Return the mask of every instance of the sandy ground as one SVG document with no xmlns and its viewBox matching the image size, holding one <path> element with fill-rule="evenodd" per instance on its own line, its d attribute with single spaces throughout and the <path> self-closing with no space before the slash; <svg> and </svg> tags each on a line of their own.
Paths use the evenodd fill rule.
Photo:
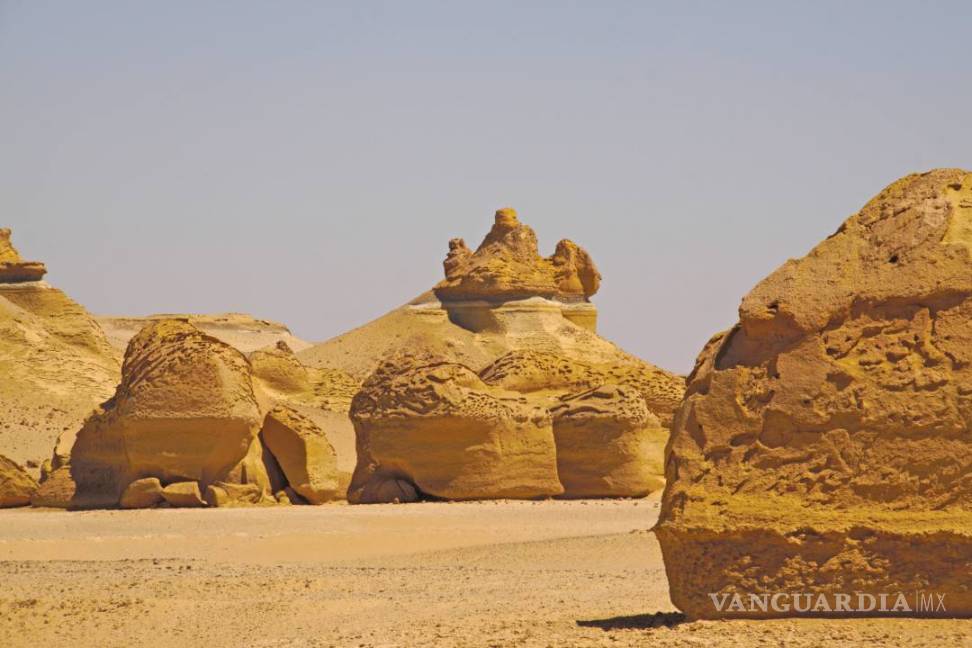
<svg viewBox="0 0 972 648">
<path fill-rule="evenodd" d="M 669 600 L 659 547 L 649 530 L 658 515 L 657 500 L 642 501 L 437 503 L 355 507 L 343 505 L 262 509 L 60 512 L 23 509 L 0 511 L 0 646 L 195 646 L 218 647 L 422 646 L 972 646 L 972 621 L 893 619 L 825 620 L 798 619 L 767 622 L 681 622 Z"/>
</svg>

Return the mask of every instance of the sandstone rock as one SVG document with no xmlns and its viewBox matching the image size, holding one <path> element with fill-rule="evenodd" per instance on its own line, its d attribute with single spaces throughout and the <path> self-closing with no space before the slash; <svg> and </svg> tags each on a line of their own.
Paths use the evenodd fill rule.
<svg viewBox="0 0 972 648">
<path fill-rule="evenodd" d="M 38 486 L 36 480 L 27 473 L 21 466 L 4 456 L 0 454 L 0 508 L 24 506 L 30 504 L 31 498 Z M 2 238 L 0 238 L 0 244 L 2 244 Z"/>
<path fill-rule="evenodd" d="M 650 413 L 657 417 L 666 428 L 670 427 L 674 412 L 680 404 L 684 389 L 684 379 L 620 351 L 606 361 L 591 362 L 561 354 L 534 350 L 518 350 L 506 354 L 482 370 L 479 375 L 488 384 L 523 393 L 546 392 L 557 392 L 561 395 L 607 385 L 629 386 L 642 396 Z"/>
<path fill-rule="evenodd" d="M 662 459 L 669 432 L 648 409 L 641 395 L 634 388 L 606 385 L 560 398 L 560 404 L 551 409 L 558 462 L 558 473 L 565 490 L 564 497 L 642 497 L 664 486 Z"/>
<path fill-rule="evenodd" d="M 206 490 L 205 501 L 211 507 L 244 507 L 273 505 L 278 502 L 264 490 L 255 484 L 234 484 L 222 482 L 208 485 Z"/>
<path fill-rule="evenodd" d="M 169 505 L 175 508 L 188 508 L 205 507 L 206 503 L 201 496 L 198 482 L 194 481 L 186 481 L 171 484 L 162 489 L 161 495 Z"/>
<path fill-rule="evenodd" d="M 517 396 L 488 386 L 466 367 L 421 354 L 404 354 L 384 362 L 356 395 L 350 412 L 358 440 L 358 463 L 347 495 L 350 503 L 370 503 L 412 499 L 411 491 L 445 499 L 532 498 L 559 495 L 563 490 L 557 478 L 555 446 L 549 412 L 521 401 Z"/>
<path fill-rule="evenodd" d="M 44 263 L 23 261 L 11 242 L 11 230 L 7 228 L 0 228 L 0 283 L 15 283 L 41 280 L 46 273 L 46 268 Z"/>
<path fill-rule="evenodd" d="M 163 483 L 193 481 L 206 485 L 218 481 L 255 483 L 269 486 L 259 447 L 253 448 L 262 419 L 252 389 L 249 365 L 242 353 L 205 334 L 185 321 L 170 320 L 147 326 L 130 341 L 122 370 L 122 379 L 114 397 L 91 416 L 79 432 L 71 457 L 71 472 L 78 486 L 74 505 L 80 508 L 117 506 L 122 489 L 135 478 L 158 477 Z"/>
<path fill-rule="evenodd" d="M 19 262 L 19 256 L 9 244 L 9 229 L 0 231 L 0 383 L 0 446 L 5 454 L 18 463 L 41 462 L 48 456 L 55 439 L 62 431 L 77 428 L 94 407 L 109 396 L 117 382 L 120 364 L 118 354 L 111 348 L 99 327 L 85 310 L 62 292 L 39 280 L 43 272 L 25 275 L 32 265 Z"/>
<path fill-rule="evenodd" d="M 163 488 L 160 482 L 157 478 L 151 477 L 133 481 L 127 486 L 122 495 L 119 503 L 121 508 L 128 509 L 151 508 L 156 506 L 165 500 L 163 493 Z"/>
<path fill-rule="evenodd" d="M 550 259 L 540 257 L 535 233 L 530 227 L 519 222 L 515 210 L 507 208 L 497 211 L 492 229 L 475 252 L 470 252 L 461 238 L 450 241 L 450 251 L 444 264 L 446 278 L 435 287 L 436 296 L 443 301 L 495 300 L 511 300 L 537 296 L 560 299 L 566 301 L 585 301 L 599 289 L 600 275 L 587 252 L 566 239 L 558 243 L 555 253 Z"/>
<path fill-rule="evenodd" d="M 254 377 L 263 382 L 269 390 L 291 394 L 308 394 L 312 392 L 312 385 L 307 369 L 298 359 L 286 342 L 281 341 L 270 347 L 255 351 L 249 355 Z"/>
<path fill-rule="evenodd" d="M 40 507 L 61 508 L 65 509 L 72 508 L 76 492 L 76 484 L 71 474 L 70 467 L 66 465 L 52 470 L 41 483 L 31 498 L 30 502 L 32 507 Z"/>
<path fill-rule="evenodd" d="M 267 414 L 260 434 L 262 439 L 277 461 L 291 487 L 312 505 L 343 498 L 344 494 L 339 491 L 335 452 L 325 435 L 311 420 L 284 406 L 278 406 Z"/>
<path fill-rule="evenodd" d="M 789 261 L 756 286 L 742 301 L 738 325 L 713 338 L 700 355 L 675 422 L 666 463 L 667 482 L 657 534 L 662 546 L 673 602 L 690 617 L 775 616 L 794 613 L 750 606 L 717 608 L 709 595 L 796 593 L 821 596 L 835 609 L 838 594 L 944 593 L 949 617 L 972 615 L 972 444 L 972 258 L 972 173 L 948 168 L 906 177 L 889 186 L 802 259 Z"/>
<path fill-rule="evenodd" d="M 341 370 L 324 368 L 309 368 L 303 365 L 288 345 L 281 341 L 272 346 L 255 351 L 249 357 L 256 385 L 269 397 L 270 409 L 275 403 L 294 407 L 302 405 L 330 411 L 347 412 L 352 398 L 360 386 L 360 382 Z"/>
</svg>

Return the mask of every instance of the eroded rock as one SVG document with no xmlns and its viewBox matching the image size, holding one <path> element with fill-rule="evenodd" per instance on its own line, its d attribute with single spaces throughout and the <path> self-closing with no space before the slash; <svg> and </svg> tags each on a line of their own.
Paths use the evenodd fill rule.
<svg viewBox="0 0 972 648">
<path fill-rule="evenodd" d="M 161 494 L 167 504 L 174 508 L 192 508 L 205 507 L 206 503 L 203 499 L 200 492 L 199 483 L 195 481 L 184 481 L 170 484 L 162 489 Z"/>
<path fill-rule="evenodd" d="M 553 256 L 546 258 L 540 257 L 536 235 L 532 229 L 518 220 L 515 210 L 506 208 L 496 211 L 494 226 L 474 253 L 470 252 L 462 239 L 451 239 L 449 253 L 444 263 L 446 278 L 434 288 L 435 295 L 442 301 L 507 301 L 537 296 L 568 301 L 585 301 L 598 291 L 601 276 L 587 252 L 569 240 L 560 241 Z"/>
<path fill-rule="evenodd" d="M 649 410 L 640 394 L 634 388 L 607 385 L 560 398 L 560 403 L 551 409 L 558 461 L 558 473 L 565 490 L 564 496 L 578 498 L 603 497 L 642 497 L 664 486 L 662 459 L 669 432 Z"/>
<path fill-rule="evenodd" d="M 126 487 L 121 496 L 119 504 L 121 508 L 128 509 L 151 508 L 156 506 L 165 500 L 162 485 L 158 478 L 151 477 L 133 481 Z"/>
<path fill-rule="evenodd" d="M 32 497 L 38 486 L 37 481 L 24 470 L 21 466 L 4 456 L 0 454 L 0 508 L 16 507 L 29 505 Z"/>
<path fill-rule="evenodd" d="M 467 367 L 421 354 L 404 354 L 384 362 L 366 382 L 352 403 L 351 416 L 357 435 L 358 463 L 347 496 L 351 503 L 371 503 L 413 499 L 412 490 L 434 497 L 447 499 L 532 498 L 552 496 L 564 492 L 557 477 L 555 444 L 549 412 L 500 389 L 490 387 Z"/>
<path fill-rule="evenodd" d="M 972 174 L 955 168 L 908 176 L 889 186 L 805 257 L 789 261 L 757 285 L 742 301 L 739 324 L 709 341 L 689 379 L 686 397 L 676 416 L 666 467 L 667 483 L 658 530 L 674 603 L 693 618 L 781 616 L 794 610 L 717 607 L 710 595 L 793 593 L 825 596 L 834 610 L 837 594 L 937 592 L 946 596 L 948 616 L 972 615 L 972 436 L 972 182 Z"/>
<path fill-rule="evenodd" d="M 335 451 L 322 430 L 308 418 L 285 406 L 277 406 L 266 415 L 261 433 L 261 438 L 275 458 L 291 488 L 313 505 L 343 498 L 345 494 L 341 492 L 337 472 Z"/>
<path fill-rule="evenodd" d="M 129 343 L 116 395 L 90 417 L 78 434 L 70 459 L 71 472 L 77 485 L 74 507 L 111 507 L 117 505 L 123 489 L 135 478 L 153 476 L 165 483 L 184 481 L 201 482 L 204 486 L 217 481 L 255 483 L 270 488 L 256 437 L 262 421 L 252 388 L 249 364 L 243 354 L 181 320 L 167 320 L 143 328 Z"/>
</svg>

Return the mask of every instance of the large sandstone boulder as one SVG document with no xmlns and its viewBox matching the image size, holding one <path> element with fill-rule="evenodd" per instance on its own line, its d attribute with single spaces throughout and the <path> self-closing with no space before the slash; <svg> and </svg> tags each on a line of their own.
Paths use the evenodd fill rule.
<svg viewBox="0 0 972 648">
<path fill-rule="evenodd" d="M 427 496 L 456 500 L 495 498 L 534 498 L 558 495 L 564 491 L 557 477 L 556 453 L 551 418 L 546 409 L 524 402 L 514 393 L 489 386 L 467 367 L 420 354 L 404 354 L 388 360 L 366 381 L 352 403 L 351 416 L 357 435 L 358 463 L 347 495 L 350 503 L 370 503 L 413 499 L 416 491 Z"/>
<path fill-rule="evenodd" d="M 73 507 L 115 507 L 124 489 L 134 480 L 156 476 L 164 485 L 176 482 L 199 482 L 203 488 L 212 482 L 255 483 L 270 489 L 257 436 L 262 420 L 252 386 L 248 361 L 240 352 L 180 320 L 166 320 L 143 328 L 130 342 L 122 370 L 122 379 L 113 398 L 92 415 L 79 432 L 71 454 L 70 469 L 77 486 Z"/>
<path fill-rule="evenodd" d="M 0 454 L 0 508 L 6 508 L 30 505 L 31 498 L 39 485 L 21 466 L 4 456 Z"/>
<path fill-rule="evenodd" d="M 712 339 L 700 355 L 675 421 L 666 464 L 667 483 L 658 530 L 674 603 L 692 618 L 781 616 L 805 611 L 810 604 L 817 613 L 904 613 L 964 616 L 972 614 L 972 194 L 972 173 L 953 169 L 908 176 L 889 186 L 802 259 L 787 262 L 753 289 L 742 301 L 739 324 Z M 920 608 L 920 593 L 936 601 L 931 610 Z M 902 592 L 906 607 L 889 612 L 898 601 Z M 880 594 L 889 600 L 882 611 Z"/>
<path fill-rule="evenodd" d="M 563 397 L 551 410 L 557 454 L 558 472 L 566 497 L 580 498 L 603 497 L 642 497 L 660 489 L 664 485 L 662 456 L 669 432 L 649 410 L 640 394 L 634 388 L 606 385 Z"/>
<path fill-rule="evenodd" d="M 273 455 L 291 488 L 310 504 L 319 504 L 342 498 L 346 493 L 341 493 L 334 448 L 328 441 L 323 431 L 310 419 L 285 406 L 277 406 L 266 415 L 260 435 L 265 445 Z"/>
</svg>

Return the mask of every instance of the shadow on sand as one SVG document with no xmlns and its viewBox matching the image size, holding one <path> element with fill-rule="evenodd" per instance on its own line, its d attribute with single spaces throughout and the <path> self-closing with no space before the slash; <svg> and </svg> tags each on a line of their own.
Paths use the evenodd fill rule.
<svg viewBox="0 0 972 648">
<path fill-rule="evenodd" d="M 644 614 L 614 617 L 606 619 L 588 620 L 579 620 L 575 623 L 581 627 L 588 627 L 599 628 L 605 631 L 629 629 L 642 629 L 671 628 L 687 621 L 685 615 L 679 612 L 658 612 L 653 614 Z"/>
</svg>

